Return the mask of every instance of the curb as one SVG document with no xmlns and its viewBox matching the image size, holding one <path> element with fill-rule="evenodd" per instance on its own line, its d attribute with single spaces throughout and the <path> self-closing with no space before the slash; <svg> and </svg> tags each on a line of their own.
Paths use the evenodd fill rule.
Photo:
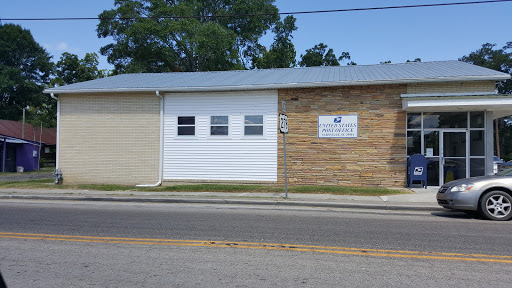
<svg viewBox="0 0 512 288">
<path fill-rule="evenodd" d="M 309 202 L 282 200 L 249 200 L 227 199 L 197 199 L 167 198 L 163 199 L 157 198 L 137 198 L 133 197 L 129 198 L 119 197 L 88 197 L 66 196 L 31 196 L 9 195 L 0 195 L 0 199 L 13 200 L 54 200 L 77 201 L 117 202 L 154 203 L 198 204 L 227 204 L 250 205 L 258 205 L 300 207 L 337 208 L 369 209 L 380 210 L 391 210 L 396 211 L 400 210 L 415 211 L 432 211 L 436 212 L 449 211 L 441 207 L 429 206 L 399 205 L 395 204 L 380 204 L 358 203 L 336 203 L 314 202 Z"/>
</svg>

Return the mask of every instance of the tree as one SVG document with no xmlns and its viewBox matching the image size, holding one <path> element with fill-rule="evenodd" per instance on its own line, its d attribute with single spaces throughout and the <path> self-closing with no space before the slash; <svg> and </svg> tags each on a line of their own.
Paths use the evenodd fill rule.
<svg viewBox="0 0 512 288">
<path fill-rule="evenodd" d="M 415 58 L 415 59 L 411 61 L 412 60 L 408 60 L 405 62 L 409 62 L 407 63 L 412 62 L 421 62 L 421 58 Z"/>
<path fill-rule="evenodd" d="M 46 100 L 47 96 L 42 94 L 45 84 L 49 82 L 49 78 L 52 71 L 52 67 L 51 56 L 34 39 L 29 30 L 23 29 L 21 26 L 12 24 L 2 24 L 0 30 L 0 119 L 14 120 L 17 121 L 22 119 L 22 109 L 29 106 L 31 110 L 39 105 Z"/>
<path fill-rule="evenodd" d="M 512 42 L 508 42 L 502 49 L 494 49 L 496 46 L 496 44 L 484 43 L 481 48 L 473 52 L 468 55 L 459 58 L 459 61 L 462 61 L 510 74 L 512 75 Z M 497 87 L 498 93 L 503 94 L 512 94 L 512 80 L 508 79 L 508 80 L 500 82 Z"/>
<path fill-rule="evenodd" d="M 59 85 L 58 86 L 92 80 L 99 78 L 103 78 L 107 76 L 107 72 L 104 70 L 99 70 L 98 67 L 99 63 L 97 53 L 86 53 L 83 59 L 79 59 L 77 55 L 66 52 L 64 52 L 57 63 L 55 65 L 55 73 L 57 77 L 51 80 L 53 86 Z"/>
<path fill-rule="evenodd" d="M 274 41 L 269 50 L 267 50 L 264 46 L 258 45 L 252 51 L 252 68 L 264 69 L 275 68 L 288 68 L 296 66 L 296 52 L 293 44 L 291 40 L 293 37 L 292 32 L 298 29 L 295 24 L 296 20 L 293 16 L 289 15 L 283 21 L 279 21 L 272 30 L 275 34 Z"/>
<path fill-rule="evenodd" d="M 512 42 L 508 42 L 502 49 L 495 49 L 496 44 L 484 43 L 481 48 L 458 59 L 462 61 L 510 74 L 512 75 Z M 508 117 L 496 119 L 496 125 L 498 133 L 494 134 L 499 136 L 495 141 L 495 155 L 503 158 L 508 161 L 512 159 L 512 137 L 512 117 L 508 115 Z M 498 82 L 497 87 L 498 93 L 503 94 L 512 94 L 512 80 L 509 80 Z"/>
<path fill-rule="evenodd" d="M 301 54 L 301 60 L 298 64 L 302 67 L 325 66 L 339 66 L 341 62 L 345 59 L 350 61 L 350 54 L 347 52 L 342 52 L 342 54 L 338 59 L 331 48 L 327 50 L 328 46 L 323 43 L 319 43 L 312 48 L 311 49 L 307 49 L 304 55 Z M 350 65 L 354 65 L 352 61 Z"/>
<path fill-rule="evenodd" d="M 256 46 L 260 37 L 279 20 L 277 7 L 273 4 L 274 0 L 132 0 L 116 0 L 115 9 L 103 11 L 99 16 L 101 19 L 96 31 L 100 38 L 113 37 L 115 43 L 109 44 L 101 48 L 100 53 L 108 57 L 108 62 L 115 66 L 114 73 L 137 72 L 199 71 L 241 69 L 248 66 L 248 52 Z M 251 14 L 266 14 L 263 16 L 246 16 Z M 183 18 L 169 18 L 181 16 Z"/>
</svg>

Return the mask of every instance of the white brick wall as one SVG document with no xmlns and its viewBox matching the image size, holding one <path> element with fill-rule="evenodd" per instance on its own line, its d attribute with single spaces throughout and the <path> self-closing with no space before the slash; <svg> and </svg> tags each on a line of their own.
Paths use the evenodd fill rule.
<svg viewBox="0 0 512 288">
<path fill-rule="evenodd" d="M 62 171 L 64 183 L 69 184 L 81 183 L 86 184 L 152 184 L 158 182 L 159 142 L 159 98 L 153 93 L 133 93 L 111 94 L 63 94 L 59 95 L 61 103 L 59 165 Z"/>
</svg>

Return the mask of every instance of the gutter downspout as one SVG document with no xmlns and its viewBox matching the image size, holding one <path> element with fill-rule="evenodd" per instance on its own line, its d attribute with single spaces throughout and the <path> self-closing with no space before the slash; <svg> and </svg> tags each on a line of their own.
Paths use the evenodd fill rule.
<svg viewBox="0 0 512 288">
<path fill-rule="evenodd" d="M 60 102 L 59 98 L 55 97 L 54 94 L 55 93 L 50 93 L 51 98 L 57 100 L 57 122 L 56 149 L 56 165 L 55 169 L 58 170 L 59 168 L 59 144 L 60 140 L 59 136 L 60 132 Z"/>
<path fill-rule="evenodd" d="M 154 187 L 159 186 L 162 184 L 163 172 L 163 137 L 164 107 L 164 99 L 162 95 L 161 96 L 159 90 L 155 91 L 156 95 L 156 96 L 160 98 L 160 132 L 159 163 L 159 181 L 155 184 L 149 184 L 135 185 L 138 187 Z"/>
</svg>

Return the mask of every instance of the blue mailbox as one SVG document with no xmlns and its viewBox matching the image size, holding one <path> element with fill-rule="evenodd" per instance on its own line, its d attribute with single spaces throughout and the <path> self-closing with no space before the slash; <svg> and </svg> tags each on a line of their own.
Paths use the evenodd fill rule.
<svg viewBox="0 0 512 288">
<path fill-rule="evenodd" d="M 408 187 L 411 188 L 412 186 L 413 181 L 417 180 L 422 181 L 422 185 L 426 188 L 427 188 L 427 160 L 425 156 L 421 154 L 415 154 L 411 156 L 410 156 L 408 168 L 408 181 L 409 179 Z"/>
</svg>

